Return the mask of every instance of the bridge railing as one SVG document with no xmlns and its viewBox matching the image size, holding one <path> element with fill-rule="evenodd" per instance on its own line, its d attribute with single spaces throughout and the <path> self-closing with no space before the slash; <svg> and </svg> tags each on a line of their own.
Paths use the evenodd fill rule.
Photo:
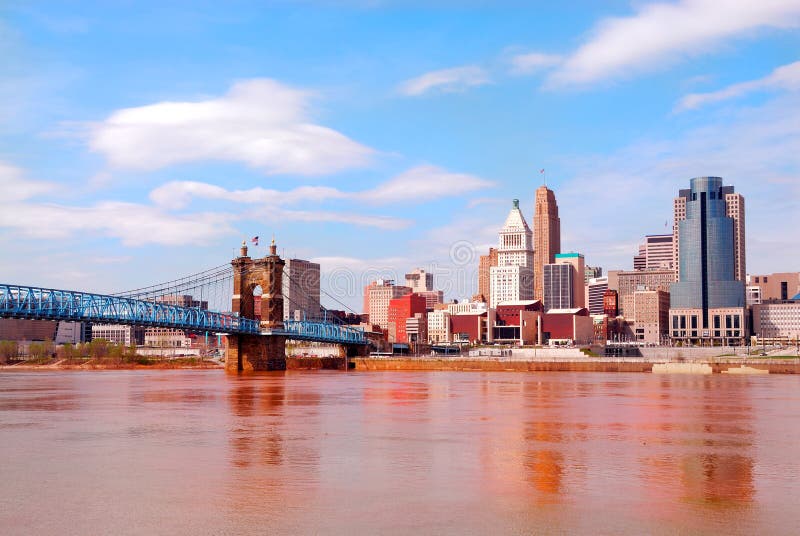
<svg viewBox="0 0 800 536">
<path fill-rule="evenodd" d="M 288 337 L 298 340 L 304 340 L 350 344 L 366 344 L 367 340 L 363 329 L 352 326 L 304 320 L 287 320 L 283 322 L 284 326 L 281 332 Z"/>
<path fill-rule="evenodd" d="M 209 311 L 198 308 L 190 308 L 153 301 L 146 301 L 123 297 L 64 290 L 5 284 L 0 284 L 0 316 L 16 318 L 91 322 L 134 325 L 227 333 L 259 333 L 259 321 L 242 318 L 237 315 Z"/>
</svg>

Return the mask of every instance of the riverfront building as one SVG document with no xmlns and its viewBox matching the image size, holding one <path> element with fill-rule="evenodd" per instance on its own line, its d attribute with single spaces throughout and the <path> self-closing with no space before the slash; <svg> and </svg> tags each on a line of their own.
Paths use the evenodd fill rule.
<svg viewBox="0 0 800 536">
<path fill-rule="evenodd" d="M 536 190 L 534 212 L 534 227 L 535 233 L 534 244 L 535 254 L 534 277 L 534 291 L 533 298 L 543 302 L 544 296 L 544 265 L 555 263 L 555 255 L 561 252 L 560 231 L 560 221 L 557 202 L 553 191 L 543 185 Z"/>
<path fill-rule="evenodd" d="M 417 317 L 417 314 L 425 323 L 426 306 L 426 302 L 425 298 L 415 293 L 409 293 L 390 300 L 387 312 L 387 318 L 388 340 L 393 343 L 408 343 L 407 328 L 407 319 Z M 419 327 L 415 333 L 419 333 Z"/>
<path fill-rule="evenodd" d="M 145 333 L 145 328 L 137 326 L 118 325 L 112 324 L 92 324 L 92 340 L 103 339 L 113 343 L 128 346 L 134 345 L 139 346 L 144 345 Z"/>
<path fill-rule="evenodd" d="M 720 177 L 699 177 L 691 179 L 689 190 L 681 190 L 679 195 L 685 216 L 677 224 L 679 271 L 679 281 L 670 286 L 670 335 L 675 340 L 692 344 L 722 345 L 742 343 L 746 336 L 745 292 L 744 285 L 744 251 L 736 249 L 744 246 L 744 199 L 734 192 L 732 186 L 723 187 Z"/>
<path fill-rule="evenodd" d="M 800 299 L 793 300 L 775 300 L 754 305 L 752 309 L 753 327 L 753 334 L 759 338 L 773 342 L 789 343 L 793 340 L 796 345 L 800 332 Z"/>
<path fill-rule="evenodd" d="M 534 273 L 533 269 L 534 253 L 532 232 L 525 219 L 519 207 L 519 200 L 515 199 L 511 210 L 499 235 L 498 266 L 490 268 L 490 307 L 495 308 L 499 302 L 529 300 L 533 298 L 533 281 Z"/>
</svg>

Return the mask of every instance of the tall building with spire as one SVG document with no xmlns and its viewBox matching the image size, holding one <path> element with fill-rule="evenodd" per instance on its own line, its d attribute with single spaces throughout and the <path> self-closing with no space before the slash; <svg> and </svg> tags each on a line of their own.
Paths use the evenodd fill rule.
<svg viewBox="0 0 800 536">
<path fill-rule="evenodd" d="M 534 274 L 534 298 L 540 300 L 544 299 L 543 282 L 544 265 L 555 263 L 555 255 L 561 253 L 560 230 L 560 220 L 554 192 L 544 184 L 536 190 L 534 212 L 534 247 L 535 251 Z"/>
<path fill-rule="evenodd" d="M 497 250 L 497 266 L 490 267 L 490 307 L 495 308 L 498 303 L 533 299 L 533 266 L 534 256 L 532 232 L 525 219 L 519 207 L 519 200 L 515 199 L 511 210 L 499 235 L 499 244 Z"/>
</svg>

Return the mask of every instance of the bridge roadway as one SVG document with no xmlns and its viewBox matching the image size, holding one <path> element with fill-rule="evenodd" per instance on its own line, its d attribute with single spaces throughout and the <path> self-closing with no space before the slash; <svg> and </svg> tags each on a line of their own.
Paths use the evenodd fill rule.
<svg viewBox="0 0 800 536">
<path fill-rule="evenodd" d="M 286 321 L 281 330 L 262 330 L 258 320 L 243 318 L 233 314 L 208 311 L 198 308 L 188 308 L 161 302 L 67 290 L 52 289 L 18 285 L 0 284 L 0 317 L 11 318 L 119 324 L 243 335 L 283 336 L 289 339 L 307 341 L 359 345 L 367 344 L 363 330 L 355 327 L 315 321 Z"/>
</svg>

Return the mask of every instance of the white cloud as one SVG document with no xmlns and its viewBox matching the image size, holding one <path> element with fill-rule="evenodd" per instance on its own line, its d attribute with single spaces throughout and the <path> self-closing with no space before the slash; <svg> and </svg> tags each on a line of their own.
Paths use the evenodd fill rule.
<svg viewBox="0 0 800 536">
<path fill-rule="evenodd" d="M 533 52 L 531 53 L 519 54 L 514 56 L 510 59 L 511 65 L 511 73 L 520 75 L 530 74 L 558 64 L 563 60 L 560 55 Z"/>
<path fill-rule="evenodd" d="M 651 3 L 642 5 L 634 16 L 606 18 L 598 23 L 588 41 L 567 58 L 563 64 L 549 77 L 548 86 L 579 85 L 629 75 L 637 72 L 658 70 L 683 58 L 703 54 L 726 39 L 745 34 L 761 28 L 793 28 L 800 25 L 800 3 L 796 0 L 684 0 L 674 3 Z"/>
<path fill-rule="evenodd" d="M 36 196 L 52 192 L 57 189 L 57 186 L 51 183 L 31 180 L 25 178 L 23 171 L 20 169 L 0 161 L 0 191 L 2 191 L 0 198 L 0 203 L 12 203 L 18 201 L 22 201 Z"/>
<path fill-rule="evenodd" d="M 438 200 L 439 198 L 455 196 L 492 186 L 491 182 L 469 174 L 453 173 L 439 167 L 430 165 L 421 165 L 405 171 L 373 189 L 361 193 L 357 196 L 364 200 L 379 203 L 390 203 L 398 201 L 415 200 L 421 202 Z"/>
<path fill-rule="evenodd" d="M 176 209 L 182 208 L 188 205 L 192 198 L 199 198 L 225 200 L 239 203 L 275 205 L 294 204 L 307 201 L 321 202 L 325 200 L 345 197 L 347 195 L 334 188 L 317 186 L 304 186 L 285 192 L 257 187 L 245 190 L 229 190 L 212 184 L 193 181 L 174 181 L 165 184 L 151 191 L 150 198 L 153 202 L 161 206 Z"/>
<path fill-rule="evenodd" d="M 372 189 L 358 192 L 345 192 L 332 187 L 304 186 L 285 192 L 261 188 L 254 188 L 246 190 L 230 190 L 211 184 L 192 181 L 174 181 L 161 186 L 152 191 L 150 195 L 151 200 L 162 207 L 183 208 L 194 198 L 216 199 L 251 204 L 259 204 L 274 207 L 310 202 L 321 202 L 333 199 L 347 199 L 382 204 L 411 200 L 422 202 L 436 201 L 441 198 L 456 196 L 492 186 L 490 181 L 469 174 L 453 173 L 433 165 L 420 165 L 401 173 Z M 350 217 L 353 222 L 358 220 L 354 217 Z"/>
<path fill-rule="evenodd" d="M 779 90 L 796 91 L 800 90 L 800 60 L 777 68 L 768 75 L 759 79 L 733 84 L 723 89 L 711 92 L 689 94 L 682 98 L 676 107 L 677 111 L 696 109 L 705 105 L 741 97 L 756 91 L 771 90 Z"/>
<path fill-rule="evenodd" d="M 202 245 L 215 238 L 235 232 L 230 222 L 235 218 L 231 215 L 220 213 L 197 213 L 186 215 L 173 215 L 156 208 L 140 204 L 110 201 L 106 201 L 85 207 L 77 207 L 38 203 L 15 203 L 0 207 L 0 227 L 14 229 L 22 235 L 38 238 L 56 239 L 68 237 L 76 233 L 95 233 L 119 239 L 127 246 L 140 246 L 146 244 L 179 245 L 192 244 Z"/>
<path fill-rule="evenodd" d="M 104 121 L 90 127 L 90 149 L 104 155 L 112 167 L 145 170 L 151 170 L 185 162 L 215 160 L 241 162 L 269 174 L 320 175 L 366 165 L 374 151 L 329 128 L 312 123 L 309 118 L 309 92 L 288 87 L 270 79 L 255 79 L 234 84 L 225 96 L 207 100 L 192 102 L 164 102 L 116 111 Z"/>
<path fill-rule="evenodd" d="M 418 77 L 405 81 L 399 88 L 400 93 L 407 96 L 420 96 L 431 91 L 437 91 L 443 93 L 460 92 L 472 87 L 490 84 L 490 79 L 486 70 L 474 65 L 469 65 L 428 72 Z"/>
<path fill-rule="evenodd" d="M 346 212 L 326 211 L 316 210 L 312 211 L 300 210 L 288 210 L 276 207 L 270 207 L 269 209 L 248 213 L 248 219 L 259 221 L 268 220 L 276 222 L 294 221 L 311 222 L 325 222 L 342 223 L 360 226 L 373 227 L 388 230 L 397 230 L 405 228 L 413 224 L 410 220 L 386 216 L 369 215 L 351 211 Z"/>
</svg>

